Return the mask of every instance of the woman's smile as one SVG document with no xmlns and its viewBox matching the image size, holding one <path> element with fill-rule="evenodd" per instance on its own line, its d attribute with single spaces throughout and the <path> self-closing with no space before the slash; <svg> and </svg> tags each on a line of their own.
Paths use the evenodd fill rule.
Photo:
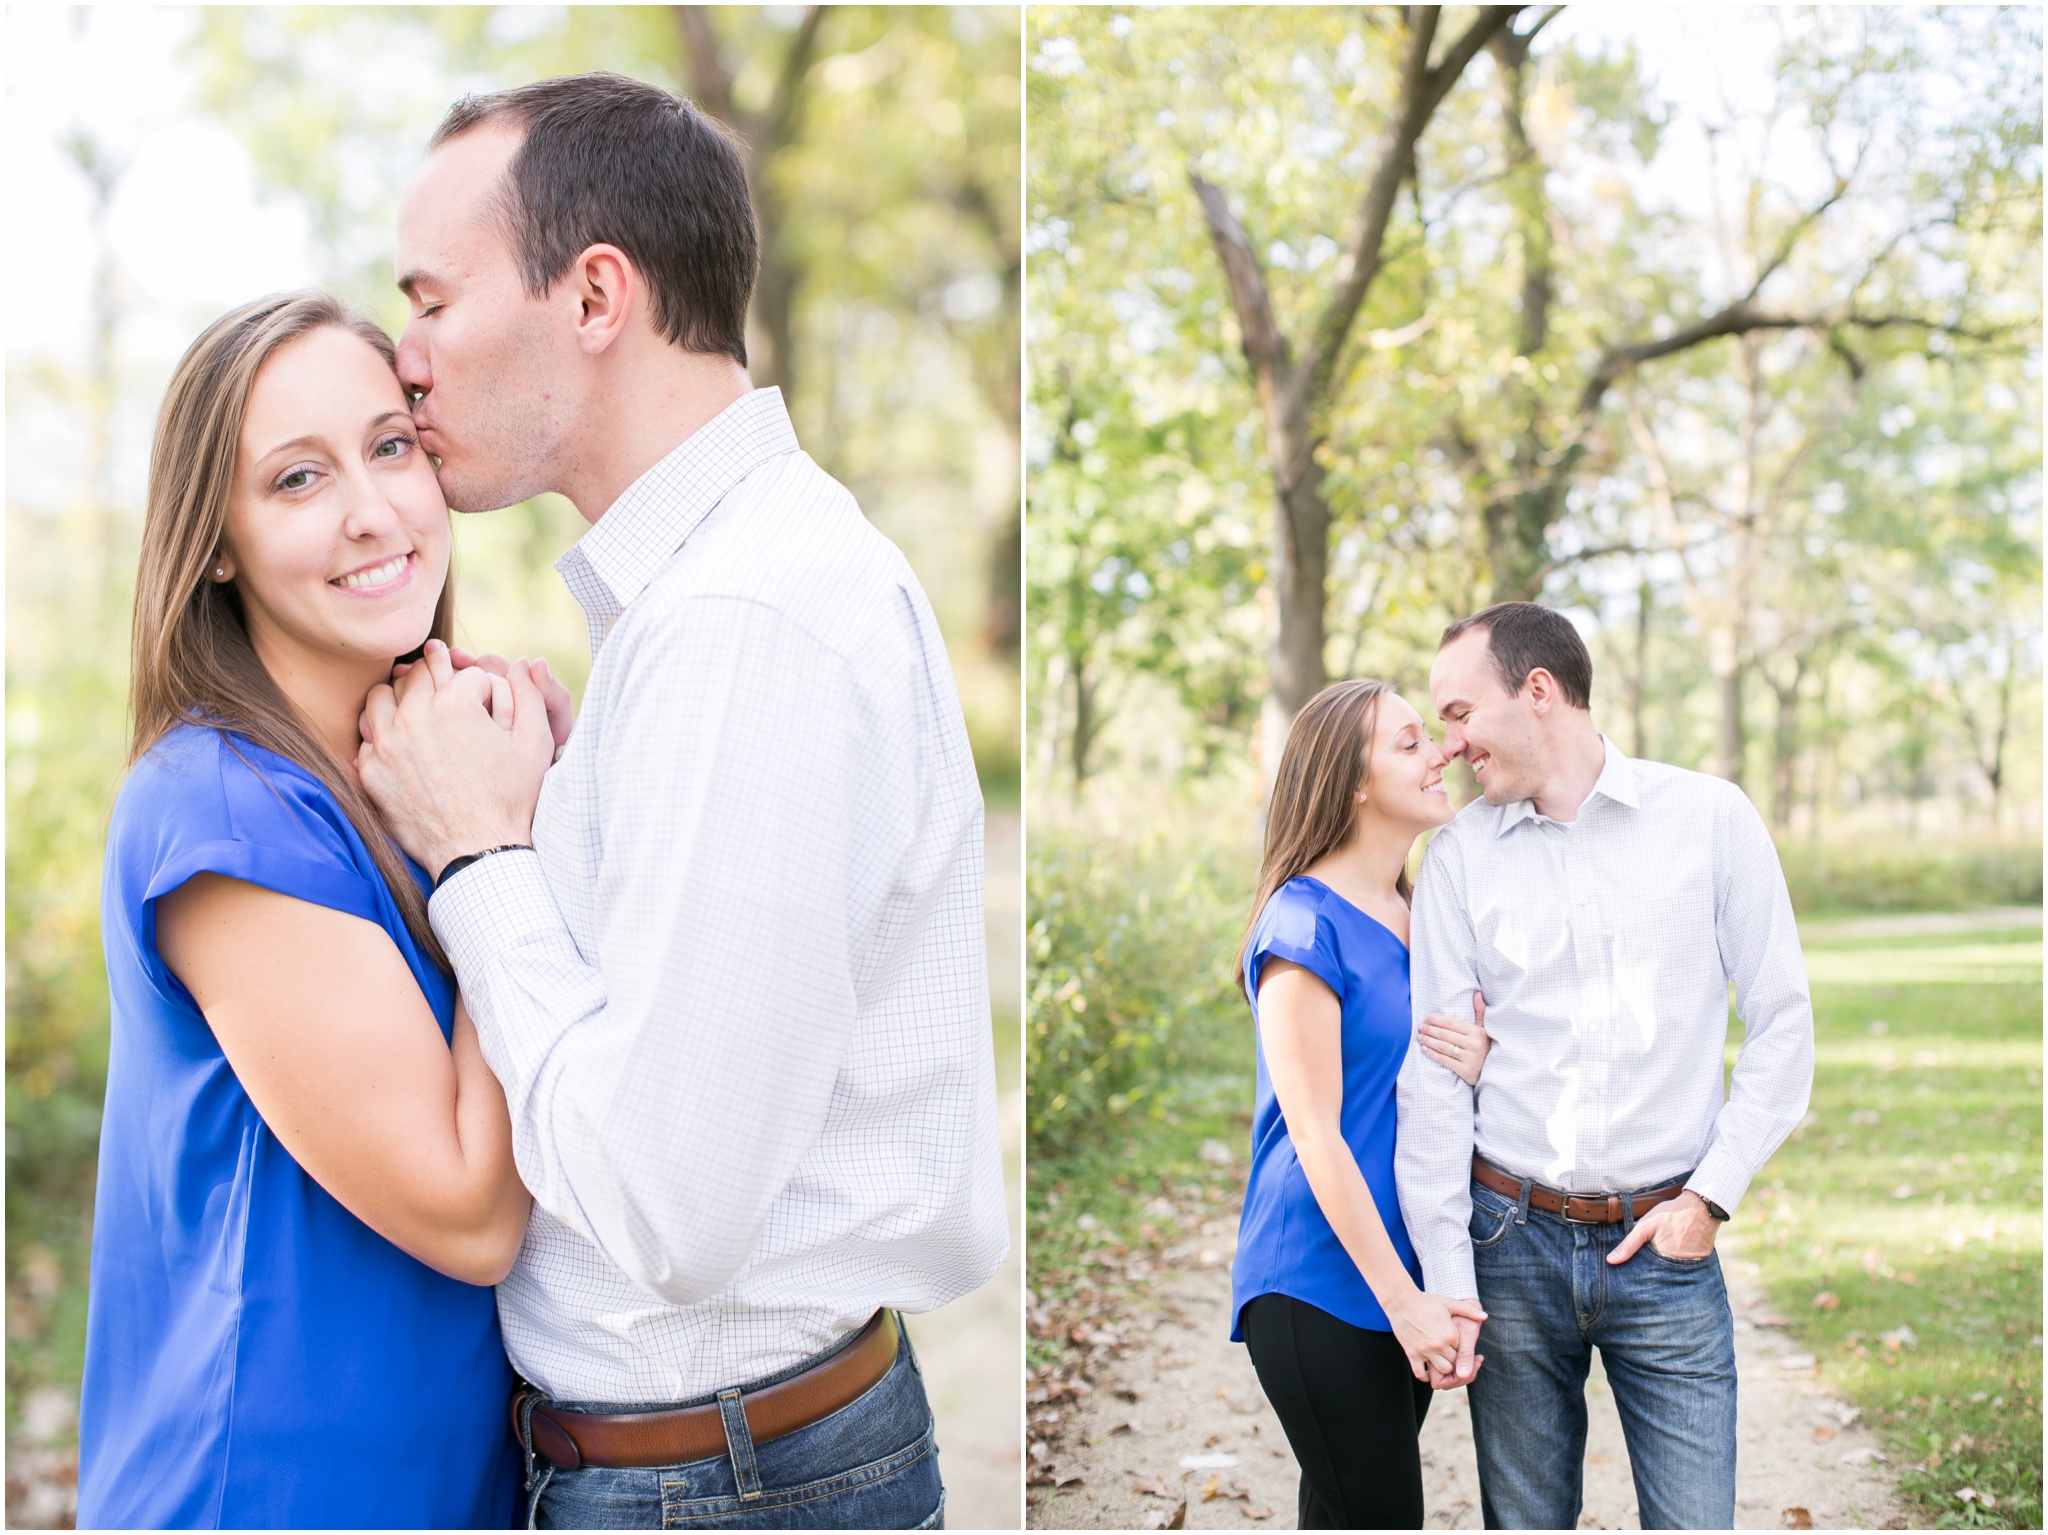
<svg viewBox="0 0 2048 1535">
<path fill-rule="evenodd" d="M 382 597 L 403 589 L 413 578 L 418 564 L 416 554 L 409 550 L 372 565 L 365 566 L 330 580 L 329 584 L 359 596 L 374 598 Z"/>
</svg>

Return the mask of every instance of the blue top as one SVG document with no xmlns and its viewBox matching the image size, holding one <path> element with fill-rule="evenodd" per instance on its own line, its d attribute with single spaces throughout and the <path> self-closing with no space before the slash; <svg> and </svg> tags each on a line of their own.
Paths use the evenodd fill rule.
<svg viewBox="0 0 2048 1535">
<path fill-rule="evenodd" d="M 1389 930 L 1316 879 L 1302 875 L 1280 887 L 1261 910 L 1246 958 L 1246 977 L 1256 1024 L 1258 982 L 1266 959 L 1273 956 L 1300 965 L 1324 981 L 1341 1003 L 1342 1133 L 1362 1172 L 1395 1250 L 1419 1286 L 1422 1273 L 1403 1222 L 1395 1186 L 1396 1084 L 1411 1038 L 1408 950 Z M 1309 1303 L 1361 1329 L 1391 1333 L 1391 1324 L 1315 1199 L 1298 1160 L 1271 1084 L 1261 1042 L 1258 1050 L 1251 1167 L 1233 1270 L 1233 1341 L 1242 1341 L 1241 1314 L 1245 1304 L 1263 1294 L 1278 1293 Z"/>
<path fill-rule="evenodd" d="M 513 1378 L 500 1340 L 493 1290 L 441 1276 L 370 1229 L 312 1180 L 265 1125 L 190 995 L 156 952 L 153 902 L 201 872 L 216 872 L 378 923 L 402 952 L 446 1036 L 452 1031 L 455 986 L 415 945 L 364 844 L 339 806 L 310 773 L 243 740 L 189 725 L 172 731 L 130 773 L 112 811 L 101 916 L 111 996 L 111 1045 L 99 1162 L 80 1428 L 79 1527 L 509 1527 L 520 1473 L 506 1414 Z"/>
</svg>

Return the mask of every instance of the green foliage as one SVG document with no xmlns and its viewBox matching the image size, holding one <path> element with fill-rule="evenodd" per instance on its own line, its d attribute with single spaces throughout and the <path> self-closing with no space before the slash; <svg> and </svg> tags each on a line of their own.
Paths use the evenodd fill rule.
<svg viewBox="0 0 2048 1535">
<path fill-rule="evenodd" d="M 1803 914 L 1834 910 L 1937 911 L 1984 905 L 2040 905 L 2043 895 L 2041 843 L 1976 837 L 1941 838 L 1901 835 L 1855 839 L 1785 839 L 1778 850 L 1795 909 Z"/>
<path fill-rule="evenodd" d="M 1153 808 L 1135 806 L 1071 820 L 1033 814 L 1027 863 L 1027 934 L 1026 1059 L 1029 1133 L 1034 1156 L 1148 1134 L 1146 1127 L 1185 1109 L 1201 1110 L 1221 1082 L 1227 1097 L 1239 1084 L 1249 1043 L 1249 1017 L 1232 978 L 1232 960 L 1242 935 L 1255 852 L 1246 839 L 1247 822 L 1224 810 L 1166 819 Z"/>
<path fill-rule="evenodd" d="M 1830 937 L 1823 926 L 1809 931 L 1809 962 L 1823 963 L 1837 951 L 1853 962 L 1938 964 L 2009 950 L 2030 981 L 2012 981 L 2004 968 L 1949 984 L 1815 985 L 1818 1058 L 1810 1118 L 1758 1177 L 1738 1214 L 1743 1246 L 1805 1346 L 1818 1354 L 1827 1387 L 1860 1406 L 1880 1435 L 1919 1526 L 2038 1528 L 2041 1516 L 2041 1002 L 2038 926 L 1879 939 Z M 1955 1496 L 1963 1488 L 1994 1498 L 1994 1509 Z"/>
</svg>

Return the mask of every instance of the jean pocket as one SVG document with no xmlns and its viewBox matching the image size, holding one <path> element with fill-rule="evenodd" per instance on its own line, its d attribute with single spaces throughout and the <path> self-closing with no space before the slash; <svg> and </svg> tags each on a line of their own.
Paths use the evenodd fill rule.
<svg viewBox="0 0 2048 1535">
<path fill-rule="evenodd" d="M 1513 1210 L 1495 1211 L 1475 1201 L 1468 1226 L 1468 1234 L 1475 1250 L 1488 1250 L 1504 1240 L 1513 1216 Z"/>
<path fill-rule="evenodd" d="M 1683 1272 L 1703 1269 L 1712 1263 L 1717 1255 L 1711 1250 L 1698 1258 L 1683 1258 L 1666 1255 L 1655 1246 L 1654 1239 L 1645 1241 L 1639 1250 L 1640 1254 L 1648 1256 L 1657 1262 L 1670 1268 Z"/>
</svg>

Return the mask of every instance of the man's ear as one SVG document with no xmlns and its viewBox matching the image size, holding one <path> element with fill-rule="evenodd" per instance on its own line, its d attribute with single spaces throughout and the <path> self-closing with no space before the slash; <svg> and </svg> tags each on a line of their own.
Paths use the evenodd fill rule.
<svg viewBox="0 0 2048 1535">
<path fill-rule="evenodd" d="M 614 245 L 599 243 L 586 248 L 572 264 L 563 281 L 578 302 L 577 336 L 581 349 L 592 355 L 605 351 L 617 342 L 643 302 L 642 284 L 637 271 L 625 254 Z"/>
<path fill-rule="evenodd" d="M 1528 695 L 1531 710 L 1539 718 L 1546 718 L 1560 696 L 1557 684 L 1553 676 L 1546 669 L 1539 667 L 1531 670 L 1525 679 L 1524 688 Z"/>
</svg>

